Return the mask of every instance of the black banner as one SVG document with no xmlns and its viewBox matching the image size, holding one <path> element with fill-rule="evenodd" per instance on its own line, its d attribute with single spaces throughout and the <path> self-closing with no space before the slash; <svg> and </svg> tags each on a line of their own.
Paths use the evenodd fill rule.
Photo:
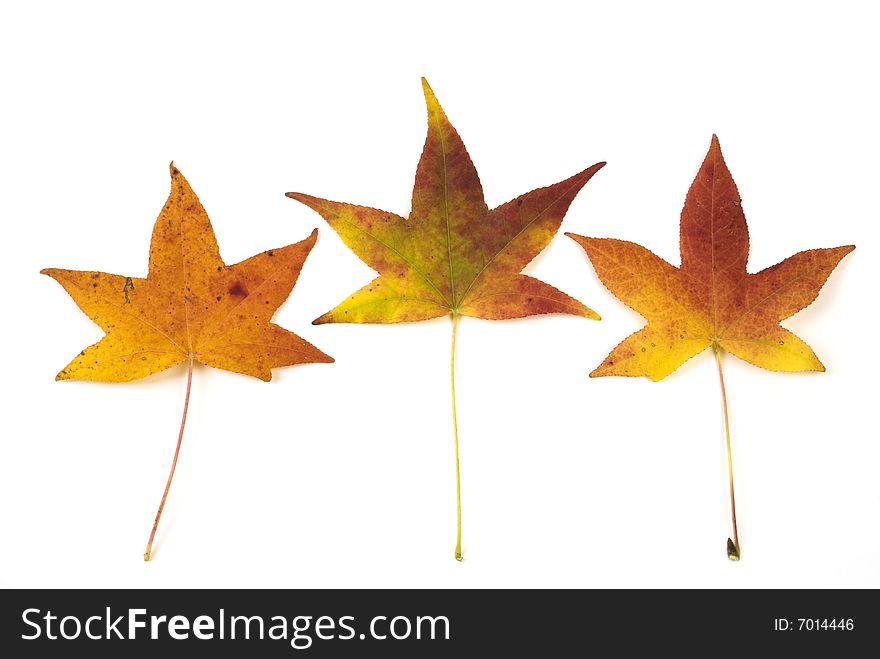
<svg viewBox="0 0 880 659">
<path fill-rule="evenodd" d="M 877 647 L 880 640 L 880 605 L 875 591 L 753 590 L 720 591 L 702 590 L 303 590 L 15 590 L 0 592 L 0 648 L 6 657 L 46 657 L 61 656 L 116 657 L 161 651 L 160 657 L 192 657 L 194 653 L 234 650 L 245 656 L 273 657 L 324 656 L 444 657 L 461 650 L 513 653 L 517 656 L 602 652 L 627 653 L 652 647 L 662 653 L 695 650 L 710 655 L 736 649 L 835 652 Z"/>
</svg>

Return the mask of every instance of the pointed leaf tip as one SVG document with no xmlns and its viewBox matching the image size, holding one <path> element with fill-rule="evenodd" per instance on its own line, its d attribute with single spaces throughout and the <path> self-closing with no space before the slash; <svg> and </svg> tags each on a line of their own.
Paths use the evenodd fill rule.
<svg viewBox="0 0 880 659">
<path fill-rule="evenodd" d="M 591 238 L 572 232 L 564 232 L 564 235 L 572 240 L 582 247 L 585 251 L 587 248 L 587 241 L 591 240 Z"/>
<path fill-rule="evenodd" d="M 608 163 L 603 161 L 602 162 L 598 162 L 590 166 L 583 170 L 578 174 L 576 176 L 584 177 L 584 184 L 585 184 Z"/>
<path fill-rule="evenodd" d="M 423 76 L 422 80 L 422 84 L 426 105 L 430 115 L 431 109 L 437 109 L 442 113 L 444 112 L 436 96 L 427 80 Z"/>
<path fill-rule="evenodd" d="M 318 229 L 316 228 L 311 231 L 309 235 L 300 242 L 303 243 L 308 244 L 313 247 L 317 239 L 318 233 Z"/>
<path fill-rule="evenodd" d="M 289 192 L 285 193 L 286 197 L 297 201 L 305 205 L 311 206 L 311 202 L 315 201 L 317 198 L 307 194 L 298 192 Z"/>
</svg>

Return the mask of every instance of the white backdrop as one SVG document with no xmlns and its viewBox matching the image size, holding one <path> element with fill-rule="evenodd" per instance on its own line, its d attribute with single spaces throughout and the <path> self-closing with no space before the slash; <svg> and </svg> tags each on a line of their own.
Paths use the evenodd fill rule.
<svg viewBox="0 0 880 659">
<path fill-rule="evenodd" d="M 8 3 L 0 20 L 0 177 L 2 181 L 3 399 L 0 445 L 0 586 L 506 587 L 733 587 L 880 586 L 880 447 L 876 423 L 878 234 L 878 47 L 868 3 L 705 3 L 408 3 L 153 3 L 136 8 L 126 3 Z M 710 351 L 662 381 L 586 377 L 614 345 L 643 322 L 602 288 L 579 246 L 560 235 L 526 271 L 574 295 L 604 316 L 601 323 L 559 315 L 496 323 L 464 318 L 459 333 L 458 389 L 466 561 L 453 561 L 455 526 L 454 464 L 448 388 L 449 320 L 394 326 L 308 324 L 373 276 L 313 211 L 283 196 L 290 189 L 406 213 L 426 127 L 421 76 L 426 76 L 471 151 L 491 207 L 604 159 L 609 162 L 572 203 L 562 230 L 634 240 L 678 264 L 678 217 L 685 194 L 715 131 L 742 195 L 752 237 L 751 272 L 806 248 L 856 244 L 813 305 L 784 324 L 808 341 L 829 369 L 824 374 L 776 374 L 727 358 L 743 561 L 727 561 L 728 501 L 719 394 Z M 169 191 L 168 163 L 175 160 L 212 218 L 227 263 L 304 238 L 317 225 L 321 236 L 291 297 L 275 319 L 336 358 L 336 364 L 277 369 L 272 383 L 198 366 L 180 461 L 150 564 L 141 558 L 174 449 L 185 384 L 183 366 L 131 384 L 55 383 L 54 374 L 102 333 L 40 268 L 54 266 L 145 276 L 150 229 Z"/>
</svg>

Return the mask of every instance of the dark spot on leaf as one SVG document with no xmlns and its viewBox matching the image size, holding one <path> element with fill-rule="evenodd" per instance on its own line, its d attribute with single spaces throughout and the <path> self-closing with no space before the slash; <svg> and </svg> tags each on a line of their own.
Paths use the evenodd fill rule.
<svg viewBox="0 0 880 659">
<path fill-rule="evenodd" d="M 228 288 L 228 293 L 235 297 L 243 297 L 246 295 L 246 291 L 243 287 L 240 282 L 236 282 Z"/>
<path fill-rule="evenodd" d="M 269 257 L 274 257 L 274 255 L 275 255 L 273 250 L 269 250 L 267 253 Z"/>
<path fill-rule="evenodd" d="M 516 203 L 517 207 L 521 207 L 523 203 L 523 199 L 519 198 Z"/>
</svg>

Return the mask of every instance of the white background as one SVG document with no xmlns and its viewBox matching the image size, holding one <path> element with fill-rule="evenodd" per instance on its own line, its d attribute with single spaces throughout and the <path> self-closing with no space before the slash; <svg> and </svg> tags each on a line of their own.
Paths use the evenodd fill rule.
<svg viewBox="0 0 880 659">
<path fill-rule="evenodd" d="M 155 3 L 6 3 L 0 17 L 2 224 L 2 437 L 0 441 L 0 586 L 508 587 L 735 587 L 880 586 L 880 444 L 877 440 L 878 125 L 876 20 L 865 3 L 561 3 Z M 803 249 L 855 243 L 859 248 L 835 271 L 817 303 L 784 324 L 811 344 L 828 368 L 825 374 L 776 374 L 727 358 L 743 561 L 727 561 L 728 502 L 719 395 L 711 352 L 696 358 L 664 381 L 586 377 L 615 344 L 643 323 L 600 285 L 579 246 L 560 235 L 527 270 L 597 309 L 601 322 L 557 315 L 498 323 L 465 318 L 460 328 L 458 385 L 466 561 L 454 562 L 455 500 L 448 371 L 450 320 L 391 326 L 308 324 L 373 276 L 316 214 L 282 194 L 294 190 L 406 213 L 426 127 L 419 76 L 427 76 L 478 167 L 490 207 L 603 160 L 609 161 L 569 208 L 562 230 L 634 240 L 678 264 L 678 213 L 714 131 L 744 199 L 752 240 L 752 272 Z M 222 254 L 228 263 L 322 232 L 292 295 L 275 319 L 335 357 L 337 363 L 278 369 L 272 383 L 198 366 L 180 461 L 150 564 L 141 558 L 174 449 L 185 384 L 183 366 L 131 384 L 55 383 L 54 374 L 102 333 L 40 269 L 53 266 L 144 276 L 152 224 L 168 193 L 170 160 L 185 173 L 213 220 Z"/>
</svg>

